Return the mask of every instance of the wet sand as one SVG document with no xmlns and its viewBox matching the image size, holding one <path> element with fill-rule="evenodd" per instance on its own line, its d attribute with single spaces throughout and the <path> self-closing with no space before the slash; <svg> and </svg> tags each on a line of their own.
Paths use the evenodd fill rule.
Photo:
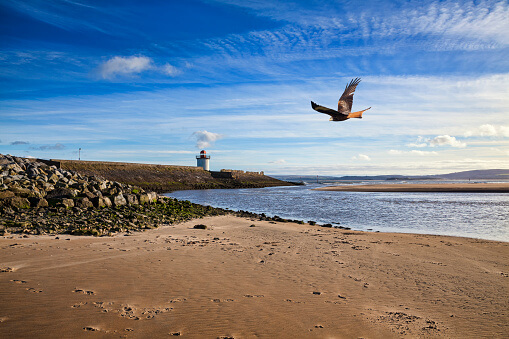
<svg viewBox="0 0 509 339">
<path fill-rule="evenodd" d="M 509 332 L 509 243 L 474 239 L 427 235 L 360 232 L 289 223 L 278 223 L 227 216 L 206 218 L 131 235 L 99 238 L 71 236 L 5 236 L 0 238 L 0 337 L 11 338 L 77 338 L 146 338 L 179 335 L 186 338 L 358 338 L 442 337 L 453 338 L 506 337 Z M 208 225 L 208 229 L 193 229 L 196 224 Z"/>
<path fill-rule="evenodd" d="M 333 186 L 317 188 L 314 190 L 329 191 L 342 191 L 365 192 L 453 192 L 476 193 L 509 193 L 509 183 L 445 183 L 441 184 L 386 184 L 364 185 L 349 185 Z"/>
</svg>

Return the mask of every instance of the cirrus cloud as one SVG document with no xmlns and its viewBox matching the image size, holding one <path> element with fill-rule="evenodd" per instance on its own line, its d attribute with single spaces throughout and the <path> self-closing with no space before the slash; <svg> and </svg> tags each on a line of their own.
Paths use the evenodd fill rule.
<svg viewBox="0 0 509 339">
<path fill-rule="evenodd" d="M 61 150 L 65 149 L 65 145 L 64 145 L 60 143 L 56 143 L 55 145 L 44 145 L 37 147 L 30 147 L 30 149 L 35 150 L 43 150 L 41 151 L 50 150 Z"/>
</svg>

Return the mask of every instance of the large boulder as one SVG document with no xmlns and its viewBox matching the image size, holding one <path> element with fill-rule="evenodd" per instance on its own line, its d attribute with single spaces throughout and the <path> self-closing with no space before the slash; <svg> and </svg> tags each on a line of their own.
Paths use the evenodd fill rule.
<svg viewBox="0 0 509 339">
<path fill-rule="evenodd" d="M 103 197 L 104 202 L 107 207 L 111 207 L 112 205 L 112 203 L 109 197 Z"/>
<path fill-rule="evenodd" d="M 35 196 L 37 195 L 34 190 L 33 190 L 26 188 L 18 187 L 14 187 L 16 188 L 12 188 L 11 191 L 16 194 L 14 195 L 20 196 L 26 198 L 30 197 Z"/>
<path fill-rule="evenodd" d="M 125 195 L 126 197 L 127 203 L 130 205 L 138 205 L 138 200 L 135 194 L 127 194 Z"/>
<path fill-rule="evenodd" d="M 148 195 L 149 194 L 143 193 L 138 195 L 138 199 L 140 204 L 146 204 L 150 203 L 150 199 Z"/>
<path fill-rule="evenodd" d="M 123 195 L 122 194 L 118 194 L 114 196 L 113 195 L 112 202 L 114 206 L 122 206 L 127 204 L 127 202 Z"/>
<path fill-rule="evenodd" d="M 147 194 L 149 198 L 151 203 L 155 202 L 157 199 L 157 194 L 154 192 L 148 192 Z"/>
<path fill-rule="evenodd" d="M 73 199 L 63 198 L 57 206 L 65 207 L 66 208 L 70 208 L 74 207 L 74 201 Z"/>
<path fill-rule="evenodd" d="M 46 196 L 46 199 L 61 198 L 73 198 L 71 197 L 75 196 L 75 192 L 72 190 L 68 188 L 57 188 L 53 190 L 48 192 Z"/>
<path fill-rule="evenodd" d="M 29 169 L 27 171 L 27 176 L 31 179 L 35 179 L 40 173 L 40 171 L 35 167 L 29 167 Z"/>
<path fill-rule="evenodd" d="M 20 209 L 25 209 L 30 208 L 30 203 L 28 199 L 26 198 L 21 197 L 17 196 L 14 196 L 1 200 L 0 203 L 1 204 L 6 207 L 10 207 Z"/>
<path fill-rule="evenodd" d="M 29 199 L 31 206 L 37 208 L 42 207 L 46 207 L 49 205 L 47 200 L 43 198 L 33 197 L 31 198 L 29 198 Z"/>
<path fill-rule="evenodd" d="M 59 180 L 59 177 L 54 173 L 53 173 L 49 175 L 47 181 L 52 184 L 56 184 Z"/>
<path fill-rule="evenodd" d="M 3 191 L 0 191 L 0 199 L 5 199 L 10 197 L 14 197 L 15 196 L 14 192 L 7 190 Z"/>
<path fill-rule="evenodd" d="M 85 198 L 77 199 L 75 201 L 75 206 L 81 208 L 87 208 L 92 207 L 94 206 L 91 200 L 90 201 L 87 197 L 83 197 Z"/>
</svg>

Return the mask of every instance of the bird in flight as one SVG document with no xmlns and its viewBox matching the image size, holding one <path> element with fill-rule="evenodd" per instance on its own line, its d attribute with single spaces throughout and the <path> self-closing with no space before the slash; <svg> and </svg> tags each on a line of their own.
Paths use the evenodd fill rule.
<svg viewBox="0 0 509 339">
<path fill-rule="evenodd" d="M 321 113 L 327 114 L 332 117 L 328 121 L 343 121 L 352 118 L 362 118 L 362 113 L 370 109 L 371 107 L 364 110 L 352 113 L 351 110 L 353 101 L 353 97 L 356 87 L 360 83 L 361 79 L 359 78 L 355 78 L 346 86 L 345 90 L 341 96 L 338 102 L 338 110 L 331 109 L 317 104 L 311 101 L 311 105 L 313 109 Z"/>
</svg>

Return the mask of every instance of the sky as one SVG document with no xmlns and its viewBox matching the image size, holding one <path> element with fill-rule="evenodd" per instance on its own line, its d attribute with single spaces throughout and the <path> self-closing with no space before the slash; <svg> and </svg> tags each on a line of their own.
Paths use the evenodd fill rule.
<svg viewBox="0 0 509 339">
<path fill-rule="evenodd" d="M 195 156 L 204 148 L 211 157 L 210 169 L 238 169 L 284 175 L 364 175 L 387 174 L 422 175 L 481 169 L 509 169 L 509 1 L 308 0 L 298 1 L 254 0 L 93 0 L 1 0 L 0 5 L 0 153 L 25 157 L 133 162 L 196 166 Z M 353 111 L 372 107 L 361 118 L 331 123 L 328 116 L 311 110 L 310 100 L 334 109 L 347 83 L 356 76 L 362 79 L 354 95 Z"/>
</svg>

